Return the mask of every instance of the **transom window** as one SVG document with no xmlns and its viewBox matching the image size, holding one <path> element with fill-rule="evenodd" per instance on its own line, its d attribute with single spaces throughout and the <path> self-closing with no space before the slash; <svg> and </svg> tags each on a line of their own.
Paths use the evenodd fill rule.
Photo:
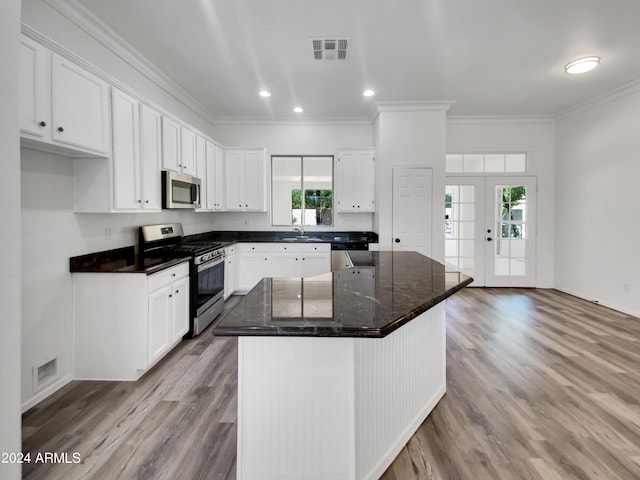
<svg viewBox="0 0 640 480">
<path fill-rule="evenodd" d="M 329 226 L 333 224 L 333 156 L 272 156 L 272 225 L 277 226 L 299 225 L 304 226 Z"/>
<path fill-rule="evenodd" d="M 474 174 L 489 173 L 522 173 L 527 171 L 527 159 L 525 153 L 477 153 L 473 154 L 446 154 L 446 173 L 470 173 Z"/>
</svg>

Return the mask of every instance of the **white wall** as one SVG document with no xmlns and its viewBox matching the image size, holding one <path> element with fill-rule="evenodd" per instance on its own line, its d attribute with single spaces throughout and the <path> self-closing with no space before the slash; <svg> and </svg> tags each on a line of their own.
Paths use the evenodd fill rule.
<svg viewBox="0 0 640 480">
<path fill-rule="evenodd" d="M 393 166 L 433 166 L 433 195 L 432 216 L 433 228 L 431 248 L 431 255 L 435 260 L 444 261 L 444 231 L 437 219 L 444 219 L 444 168 L 446 133 L 446 112 L 448 105 L 444 104 L 411 108 L 400 103 L 397 107 L 387 106 L 382 109 L 375 123 L 374 128 L 378 152 L 376 163 L 377 186 L 376 193 L 376 211 L 373 229 L 379 233 L 381 251 L 392 249 L 392 232 Z"/>
<path fill-rule="evenodd" d="M 610 95 L 595 103 L 565 114 L 558 119 L 557 134 L 556 231 L 556 288 L 640 317 L 640 278 L 637 273 L 640 266 L 640 199 L 638 183 L 640 176 L 640 83 Z"/>
<path fill-rule="evenodd" d="M 2 273 L 0 283 L 0 452 L 21 452 L 20 377 L 20 322 L 21 314 L 20 291 L 20 248 L 21 243 L 20 228 L 21 215 L 19 202 L 20 188 L 20 170 L 18 126 L 18 79 L 15 73 L 18 69 L 18 43 L 20 11 L 21 4 L 20 0 L 3 0 L 0 4 L 0 57 L 2 61 L 0 72 L 0 105 L 0 157 L 2 161 L 2 178 L 3 186 L 0 190 L 0 223 L 5 229 L 1 242 L 0 259 L 2 266 Z M 18 480 L 21 476 L 21 469 L 19 464 L 0 463 L 0 478 L 8 480 Z"/>
<path fill-rule="evenodd" d="M 547 118 L 452 118 L 447 121 L 447 153 L 527 152 L 529 175 L 536 175 L 539 192 L 537 196 L 537 271 L 536 286 L 543 288 L 551 288 L 554 284 L 554 262 L 555 176 L 555 120 Z"/>
<path fill-rule="evenodd" d="M 21 177 L 10 185 L 22 188 L 22 281 L 16 280 L 22 287 L 22 357 L 21 379 L 22 409 L 29 408 L 60 387 L 71 378 L 72 317 L 71 276 L 69 272 L 69 257 L 133 244 L 137 243 L 136 230 L 139 225 L 175 221 L 183 222 L 186 234 L 198 233 L 211 230 L 213 215 L 204 213 L 166 212 L 151 214 L 73 214 L 73 161 L 67 157 L 21 148 Z M 150 78 L 142 74 L 83 30 L 41 0 L 23 0 L 22 21 L 118 80 L 123 82 L 166 111 L 173 114 L 206 133 L 210 124 L 177 100 Z M 58 358 L 58 375 L 55 383 L 35 394 L 32 385 L 32 367 L 54 357 Z M 106 240 L 105 229 L 111 230 L 110 240 Z M 3 130 L 17 131 L 17 126 Z M 18 70 L 3 68 L 3 72 Z M 3 114 L 8 111 L 3 102 Z M 15 199 L 18 194 L 16 190 L 11 197 Z"/>
<path fill-rule="evenodd" d="M 133 214 L 73 214 L 73 160 L 67 157 L 26 149 L 21 149 L 22 218 L 22 392 L 23 408 L 29 408 L 71 379 L 72 329 L 72 290 L 69 257 L 136 244 L 138 225 L 170 222 L 182 222 L 187 235 L 212 230 L 212 214 L 177 211 L 164 211 L 160 213 Z M 35 393 L 32 386 L 32 367 L 54 357 L 58 358 L 58 380 L 48 388 Z M 106 229 L 111 230 L 110 239 L 106 238 Z"/>
<path fill-rule="evenodd" d="M 373 146 L 373 133 L 371 124 L 355 123 L 333 124 L 265 124 L 245 125 L 241 124 L 215 125 L 212 130 L 212 137 L 226 146 L 253 146 L 266 147 L 269 155 L 335 155 L 338 148 L 369 147 Z M 283 230 L 283 227 L 272 227 L 270 213 L 218 213 L 213 219 L 214 227 L 219 230 Z M 310 231 L 333 230 L 368 231 L 372 230 L 372 213 L 345 213 L 341 214 L 336 212 L 334 216 L 334 225 L 330 227 L 309 227 L 304 229 Z"/>
</svg>

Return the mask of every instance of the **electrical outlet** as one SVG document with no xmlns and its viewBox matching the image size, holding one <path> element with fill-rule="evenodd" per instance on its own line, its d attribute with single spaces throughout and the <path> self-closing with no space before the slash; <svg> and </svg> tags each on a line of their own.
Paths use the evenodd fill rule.
<svg viewBox="0 0 640 480">
<path fill-rule="evenodd" d="M 111 240 L 112 238 L 112 231 L 110 227 L 105 227 L 105 240 Z"/>
</svg>

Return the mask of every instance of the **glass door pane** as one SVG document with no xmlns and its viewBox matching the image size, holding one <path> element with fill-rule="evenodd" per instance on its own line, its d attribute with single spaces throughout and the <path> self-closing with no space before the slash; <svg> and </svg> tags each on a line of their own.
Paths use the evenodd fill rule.
<svg viewBox="0 0 640 480">
<path fill-rule="evenodd" d="M 475 270 L 475 243 L 476 189 L 475 185 L 446 185 L 445 190 L 445 261 L 457 266 L 459 270 L 468 275 L 474 276 Z"/>
<path fill-rule="evenodd" d="M 487 221 L 488 228 L 486 240 L 487 262 L 486 286 L 535 286 L 535 237 L 532 233 L 535 226 L 534 220 L 536 187 L 534 177 L 514 177 L 512 178 L 487 178 L 487 198 L 491 199 L 491 203 L 488 207 L 488 212 L 492 212 L 492 218 Z"/>
</svg>

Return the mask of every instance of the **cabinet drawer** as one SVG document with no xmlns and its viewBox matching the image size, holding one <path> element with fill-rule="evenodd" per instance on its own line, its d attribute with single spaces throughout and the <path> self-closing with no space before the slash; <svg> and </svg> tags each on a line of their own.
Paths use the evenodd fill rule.
<svg viewBox="0 0 640 480">
<path fill-rule="evenodd" d="M 268 252 L 272 252 L 277 251 L 278 244 L 257 242 L 255 243 L 238 243 L 236 246 L 236 251 L 239 253 Z"/>
<path fill-rule="evenodd" d="M 311 243 L 307 244 L 296 245 L 298 252 L 305 253 L 330 253 L 330 243 Z"/>
<path fill-rule="evenodd" d="M 176 280 L 189 274 L 189 262 L 185 260 L 185 262 L 149 276 L 148 280 L 149 292 L 150 292 L 169 284 Z"/>
</svg>

